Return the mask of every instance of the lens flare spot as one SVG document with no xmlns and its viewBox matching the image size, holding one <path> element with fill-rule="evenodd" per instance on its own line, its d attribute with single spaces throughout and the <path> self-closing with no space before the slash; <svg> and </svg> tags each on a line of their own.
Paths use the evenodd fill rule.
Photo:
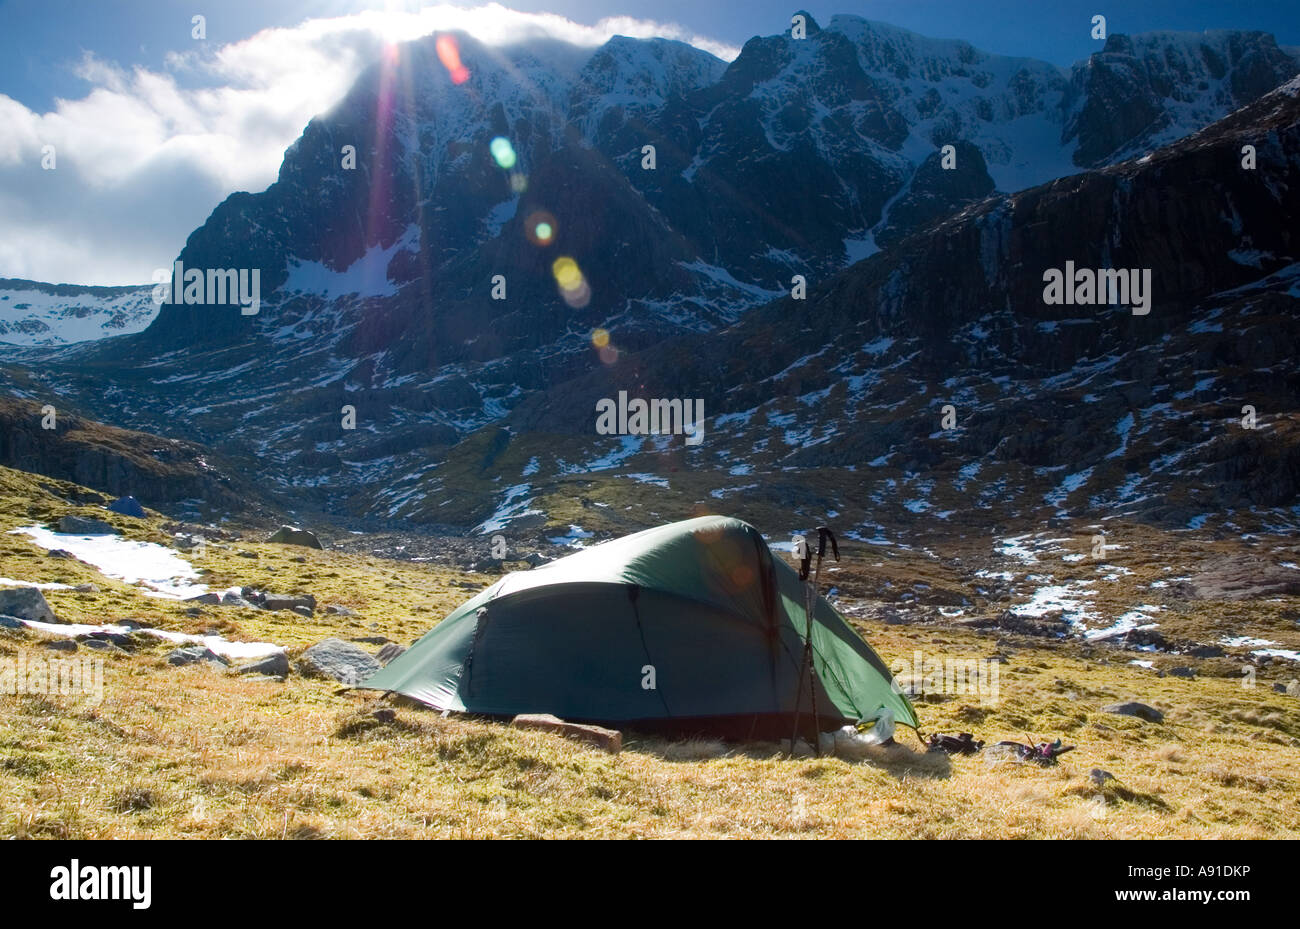
<svg viewBox="0 0 1300 929">
<path fill-rule="evenodd" d="M 436 51 L 440 60 L 448 72 L 453 83 L 458 85 L 464 83 L 469 77 L 469 71 L 461 62 L 458 44 L 452 35 L 441 35 L 436 42 Z"/>
<path fill-rule="evenodd" d="M 510 141 L 503 137 L 495 137 L 490 144 L 490 153 L 500 168 L 508 171 L 514 168 L 517 162 L 517 156 Z"/>
<path fill-rule="evenodd" d="M 552 270 L 557 282 L 561 289 L 568 291 L 577 289 L 583 284 L 583 276 L 580 269 L 575 260 L 570 257 L 562 256 L 553 263 Z"/>
<path fill-rule="evenodd" d="M 592 331 L 591 339 L 593 346 L 598 349 L 602 349 L 609 345 L 610 341 L 610 335 L 608 331 L 602 328 L 598 328 Z"/>
<path fill-rule="evenodd" d="M 602 363 L 608 365 L 612 365 L 616 363 L 620 354 L 617 349 L 611 345 L 607 345 L 599 350 L 598 355 Z"/>
<path fill-rule="evenodd" d="M 527 178 L 522 172 L 513 172 L 510 176 L 510 186 L 513 193 L 517 194 L 521 194 L 527 190 Z"/>
<path fill-rule="evenodd" d="M 543 247 L 553 244 L 557 231 L 557 224 L 553 215 L 544 211 L 537 211 L 528 216 L 525 222 L 525 233 L 531 243 Z"/>
</svg>

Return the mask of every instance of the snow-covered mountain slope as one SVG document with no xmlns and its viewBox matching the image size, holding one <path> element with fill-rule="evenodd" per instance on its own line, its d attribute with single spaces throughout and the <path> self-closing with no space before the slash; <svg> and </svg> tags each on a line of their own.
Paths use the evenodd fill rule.
<svg viewBox="0 0 1300 929">
<path fill-rule="evenodd" d="M 89 287 L 74 285 L 53 285 L 14 279 L 0 279 L 0 343 L 23 345 L 59 345 L 82 342 L 144 331 L 157 314 L 158 308 L 153 300 L 152 287 Z"/>
<path fill-rule="evenodd" d="M 178 422 L 189 437 L 246 457 L 272 487 L 339 507 L 437 519 L 420 480 L 452 449 L 545 392 L 571 390 L 608 368 L 629 371 L 659 343 L 683 372 L 707 357 L 745 383 L 751 354 L 767 355 L 799 368 L 841 364 L 849 395 L 871 384 L 875 367 L 908 363 L 867 349 L 881 334 L 842 343 L 847 358 L 823 357 L 824 346 L 766 331 L 750 346 L 723 337 L 805 275 L 811 293 L 859 258 L 896 261 L 911 241 L 942 242 L 935 233 L 1001 189 L 1000 207 L 979 212 L 983 245 L 962 254 L 979 262 L 979 275 L 960 288 L 930 291 L 913 327 L 980 325 L 950 310 L 983 292 L 993 313 L 1010 300 L 1036 300 L 1041 284 L 1020 255 L 1002 253 L 1009 188 L 1078 173 L 1078 156 L 1139 149 L 1158 132 L 1185 130 L 1295 70 L 1295 60 L 1260 33 L 1119 38 L 1070 73 L 1047 63 L 989 55 L 961 42 L 936 40 L 855 17 L 836 17 L 822 30 L 810 18 L 808 39 L 779 35 L 752 39 L 730 65 L 681 43 L 619 38 L 594 51 L 549 41 L 492 49 L 463 36 L 436 35 L 401 47 L 365 74 L 339 106 L 313 121 L 286 154 L 277 182 L 264 192 L 233 194 L 189 238 L 181 257 L 187 267 L 261 269 L 262 312 L 246 317 L 233 307 L 165 306 L 147 331 L 104 350 L 63 348 L 39 366 L 43 387 L 78 398 L 91 415 L 145 431 Z M 953 279 L 949 263 L 928 254 L 924 263 L 899 263 L 853 310 L 861 315 L 893 313 L 910 287 Z M 1163 226 L 1165 210 L 1156 210 L 1123 233 L 1157 245 L 1141 260 L 1164 267 L 1190 293 L 1200 284 L 1158 247 L 1188 232 Z M 574 260 L 588 290 L 568 301 L 557 285 L 557 258 Z M 1045 207 L 1037 227 L 1083 249 L 1078 232 Z M 1264 235 L 1230 248 L 1260 268 L 1277 257 L 1263 255 Z M 899 403 L 890 393 L 839 407 L 851 424 L 878 403 Z M 453 40 L 465 73 L 450 74 L 437 47 Z M 797 467 L 802 443 L 832 446 L 790 425 Z M 1119 234 L 1077 211 L 1100 244 Z M 956 170 L 941 167 L 941 146 L 953 144 Z M 490 478 L 494 450 L 472 447 Z M 510 427 L 519 433 L 543 428 L 527 415 Z M 341 427 L 343 407 L 355 408 L 357 429 Z M 1202 86 L 1190 58 L 1218 77 Z M 611 333 L 606 352 L 592 347 L 598 329 Z M 645 145 L 655 146 L 657 165 L 642 166 Z M 861 325 L 846 309 L 836 318 L 847 328 Z M 681 344 L 696 346 L 691 357 L 670 355 Z M 1086 183 L 1069 176 L 1060 191 Z M 354 146 L 355 168 L 341 156 Z M 498 276 L 508 293 L 493 297 Z"/>
</svg>

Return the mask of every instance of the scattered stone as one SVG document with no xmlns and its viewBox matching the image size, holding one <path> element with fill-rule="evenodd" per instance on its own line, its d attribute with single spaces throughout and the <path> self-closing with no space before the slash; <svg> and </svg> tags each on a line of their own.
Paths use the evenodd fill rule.
<svg viewBox="0 0 1300 929">
<path fill-rule="evenodd" d="M 349 641 L 364 644 L 377 645 L 381 646 L 389 644 L 393 641 L 386 636 L 378 635 L 353 637 Z"/>
<path fill-rule="evenodd" d="M 61 549 L 52 549 L 47 552 L 47 557 L 59 559 L 75 559 L 75 556 L 69 551 Z"/>
<path fill-rule="evenodd" d="M 92 650 L 124 653 L 124 651 L 112 643 L 101 639 L 86 638 L 81 641 L 81 645 Z"/>
<path fill-rule="evenodd" d="M 329 638 L 307 649 L 298 660 L 300 670 L 307 675 L 328 677 L 350 686 L 358 685 L 381 668 L 376 659 L 357 645 L 337 638 Z"/>
<path fill-rule="evenodd" d="M 1130 701 L 1107 705 L 1102 708 L 1103 712 L 1140 718 L 1147 721 L 1155 723 L 1163 722 L 1164 714 L 1157 709 L 1146 704 L 1134 701 Z"/>
<path fill-rule="evenodd" d="M 43 643 L 45 648 L 56 651 L 72 653 L 78 651 L 78 645 L 76 641 L 72 639 L 53 639 Z"/>
<path fill-rule="evenodd" d="M 1089 775 L 1093 783 L 1098 787 L 1103 787 L 1107 780 L 1116 780 L 1114 775 L 1109 772 L 1099 768 L 1092 768 Z"/>
<path fill-rule="evenodd" d="M 25 630 L 28 628 L 21 620 L 10 616 L 0 615 L 0 628 L 6 629 Z"/>
<path fill-rule="evenodd" d="M 58 532 L 65 534 L 78 535 L 99 535 L 118 534 L 118 530 L 108 523 L 102 520 L 72 515 L 64 515 L 58 523 Z"/>
<path fill-rule="evenodd" d="M 355 617 L 359 615 L 357 612 L 345 606 L 332 604 L 325 607 L 323 612 L 330 615 L 334 615 L 346 617 Z"/>
<path fill-rule="evenodd" d="M 41 591 L 31 587 L 0 589 L 0 615 L 10 616 L 19 619 L 51 623 L 56 621 L 56 617 Z"/>
<path fill-rule="evenodd" d="M 520 714 L 513 718 L 512 727 L 524 729 L 537 729 L 554 732 L 589 742 L 611 753 L 621 752 L 622 742 L 622 735 L 620 731 L 597 726 L 565 722 L 552 714 Z"/>
<path fill-rule="evenodd" d="M 291 610 L 296 611 L 300 608 L 305 608 L 305 615 L 310 617 L 315 613 L 316 601 L 313 595 L 287 595 L 266 593 L 251 601 L 263 609 L 272 611 L 285 610 Z"/>
<path fill-rule="evenodd" d="M 318 549 L 324 549 L 314 533 L 309 530 L 288 526 L 281 526 L 267 541 L 273 543 L 294 545 Z"/>
<path fill-rule="evenodd" d="M 81 637 L 82 641 L 94 640 L 106 642 L 125 651 L 133 650 L 136 644 L 132 638 L 126 634 L 103 631 L 89 633 Z"/>
<path fill-rule="evenodd" d="M 1203 659 L 1212 658 L 1223 657 L 1226 653 L 1222 647 L 1215 645 L 1197 645 L 1188 652 L 1190 656 Z"/>
<path fill-rule="evenodd" d="M 377 654 L 377 659 L 382 665 L 386 665 L 401 655 L 407 650 L 405 646 L 400 645 L 396 643 L 391 643 L 383 646 Z"/>
<path fill-rule="evenodd" d="M 183 602 L 210 605 L 218 605 L 221 601 L 221 597 L 217 594 L 212 592 L 208 592 L 197 596 L 188 598 Z"/>
<path fill-rule="evenodd" d="M 548 563 L 551 559 L 539 552 L 532 552 L 524 557 L 522 560 L 527 563 L 530 567 L 535 568 Z"/>
<path fill-rule="evenodd" d="M 236 553 L 238 557 L 241 557 L 251 559 L 256 559 L 260 558 L 259 553 L 247 550 L 241 550 Z"/>
<path fill-rule="evenodd" d="M 99 588 L 94 583 L 85 583 L 74 586 L 72 591 L 79 593 L 99 593 Z"/>
<path fill-rule="evenodd" d="M 146 517 L 146 513 L 142 505 L 132 496 L 129 495 L 115 500 L 107 506 L 108 510 L 119 514 L 137 518 L 142 518 Z"/>
<path fill-rule="evenodd" d="M 1230 600 L 1249 600 L 1300 594 L 1300 572 L 1268 563 L 1249 555 L 1235 555 L 1222 557 L 1211 567 L 1176 585 L 1174 591 L 1178 596 L 1190 599 Z"/>
<path fill-rule="evenodd" d="M 220 602 L 223 605 L 228 606 L 245 607 L 255 609 L 255 605 L 237 594 L 228 591 L 222 595 Z"/>
<path fill-rule="evenodd" d="M 1285 683 L 1281 682 L 1275 682 L 1272 687 L 1275 692 L 1295 697 L 1300 697 L 1300 681 L 1294 680 Z"/>
<path fill-rule="evenodd" d="M 1169 669 L 1168 674 L 1172 676 L 1186 678 L 1191 678 L 1196 676 L 1196 672 L 1193 668 L 1186 666 L 1179 666 Z"/>
<path fill-rule="evenodd" d="M 167 663 L 174 666 L 182 666 L 202 662 L 212 662 L 225 666 L 230 665 L 227 660 L 213 652 L 205 646 L 195 645 L 175 649 L 166 656 Z"/>
<path fill-rule="evenodd" d="M 377 721 L 384 724 L 395 722 L 397 714 L 393 708 L 381 707 L 374 710 L 371 715 Z"/>
<path fill-rule="evenodd" d="M 282 680 L 290 674 L 290 665 L 287 655 L 281 651 L 235 669 L 237 674 L 250 674 L 263 675 L 278 678 Z"/>
</svg>

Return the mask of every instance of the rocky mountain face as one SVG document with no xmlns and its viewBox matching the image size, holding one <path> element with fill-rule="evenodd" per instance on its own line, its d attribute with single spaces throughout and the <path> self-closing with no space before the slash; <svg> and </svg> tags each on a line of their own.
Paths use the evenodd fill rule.
<svg viewBox="0 0 1300 929">
<path fill-rule="evenodd" d="M 745 509 L 766 498 L 816 520 L 831 512 L 867 533 L 989 512 L 984 519 L 1132 516 L 1173 528 L 1295 527 L 1300 521 L 1300 421 L 1295 413 L 1300 387 L 1289 352 L 1300 336 L 1300 244 L 1296 235 L 1300 193 L 1290 180 L 1300 166 L 1300 83 L 1299 78 L 1226 119 L 1146 158 L 983 201 L 814 287 L 805 303 L 786 298 L 757 309 L 723 332 L 671 340 L 520 403 L 503 424 L 460 446 L 423 486 L 442 511 L 464 500 L 467 519 L 499 520 L 551 509 L 564 494 L 609 500 L 607 486 L 652 481 L 678 488 L 683 507 L 728 504 Z M 670 435 L 602 438 L 592 435 L 597 403 L 622 391 L 633 397 L 701 398 L 707 412 L 707 439 L 696 447 Z M 1149 269 L 1149 303 L 1143 316 L 1126 305 L 1056 305 L 1045 302 L 1044 272 L 1068 267 Z M 415 516 L 428 504 L 412 493 L 408 505 Z M 1244 145 L 1259 157 L 1253 168 L 1243 167 Z"/>
<path fill-rule="evenodd" d="M 3 396 L 0 400 L 0 465 L 33 472 L 102 490 L 113 497 L 131 495 L 151 507 L 177 514 L 212 520 L 234 510 L 250 520 L 277 512 L 251 482 L 239 476 L 239 467 L 221 455 L 186 441 L 112 427 L 58 409 L 48 421 L 40 403 Z"/>
<path fill-rule="evenodd" d="M 1000 454 L 1059 469 L 1054 432 L 1023 428 L 1008 406 L 982 439 L 964 413 L 1000 397 L 1010 405 L 1066 386 L 1039 381 L 1096 360 L 1100 344 L 1130 365 L 1144 338 L 1216 291 L 1257 282 L 1290 252 L 1275 223 L 1287 154 L 1263 144 L 1257 178 L 1274 177 L 1263 193 L 1228 172 L 1214 175 L 1218 200 L 1178 175 L 1200 205 L 1169 200 L 1165 178 L 1166 154 L 1072 178 L 1081 166 L 1104 166 L 1207 125 L 1294 75 L 1298 61 L 1264 33 L 1118 35 L 1072 72 L 846 16 L 820 26 L 809 17 L 808 38 L 755 37 L 729 65 L 680 42 L 616 38 L 594 52 L 550 41 L 489 50 L 465 35 L 428 36 L 376 64 L 332 111 L 312 121 L 286 154 L 278 180 L 263 194 L 232 194 L 191 237 L 179 257 L 186 268 L 259 269 L 262 305 L 255 316 L 231 306 L 164 305 L 146 332 L 99 347 L 57 349 L 0 374 L 28 394 L 66 397 L 95 418 L 208 443 L 249 467 L 267 489 L 335 511 L 476 524 L 497 508 L 529 509 L 510 468 L 535 481 L 630 463 L 642 445 L 591 434 L 591 396 L 618 386 L 706 399 L 710 436 L 690 467 L 740 478 L 748 468 L 859 468 L 906 445 L 911 469 L 961 439 L 972 461 L 995 435 L 1009 437 Z M 1040 263 L 1068 258 L 1095 268 L 1145 261 L 1160 303 L 1150 316 L 1115 322 L 1043 309 Z M 945 393 L 962 412 L 960 432 L 932 439 L 902 413 Z M 1111 423 L 1110 395 L 1071 422 L 1098 438 Z M 512 458 L 552 431 L 567 446 Z M 572 258 L 581 285 L 565 290 L 559 257 Z M 796 274 L 811 287 L 807 302 L 788 299 Z M 448 40 L 469 76 L 448 70 Z M 593 330 L 612 334 L 603 353 L 592 348 Z M 878 421 L 879 409 L 898 411 L 899 422 Z"/>
</svg>

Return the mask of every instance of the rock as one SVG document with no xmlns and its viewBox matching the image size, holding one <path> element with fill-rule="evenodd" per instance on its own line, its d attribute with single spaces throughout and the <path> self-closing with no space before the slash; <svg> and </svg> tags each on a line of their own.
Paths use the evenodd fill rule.
<svg viewBox="0 0 1300 929">
<path fill-rule="evenodd" d="M 1300 681 L 1293 680 L 1285 683 L 1276 681 L 1273 685 L 1273 690 L 1278 693 L 1300 698 Z"/>
<path fill-rule="evenodd" d="M 281 526 L 267 541 L 273 543 L 294 545 L 318 549 L 324 549 L 314 533 L 309 530 L 288 526 Z"/>
<path fill-rule="evenodd" d="M 0 588 L 0 614 L 20 619 L 51 623 L 56 621 L 56 617 L 41 591 L 33 587 Z"/>
<path fill-rule="evenodd" d="M 118 530 L 108 523 L 102 520 L 72 515 L 64 515 L 58 523 L 58 532 L 65 534 L 80 535 L 98 535 L 117 534 Z"/>
<path fill-rule="evenodd" d="M 92 650 L 124 653 L 124 650 L 119 648 L 111 642 L 101 639 L 86 638 L 81 641 L 81 645 Z"/>
<path fill-rule="evenodd" d="M 622 735 L 620 731 L 597 726 L 566 722 L 550 714 L 519 714 L 512 721 L 512 727 L 524 729 L 538 729 L 557 733 L 589 742 L 611 753 L 621 752 L 622 742 Z"/>
<path fill-rule="evenodd" d="M 307 649 L 299 659 L 299 666 L 303 673 L 308 675 L 328 677 L 350 686 L 355 686 L 380 669 L 381 665 L 376 659 L 357 645 L 334 638 L 329 638 Z"/>
<path fill-rule="evenodd" d="M 245 599 L 241 596 L 229 591 L 223 594 L 220 601 L 221 605 L 227 606 L 246 607 L 252 609 L 256 608 L 254 604 Z"/>
<path fill-rule="evenodd" d="M 88 634 L 79 638 L 85 642 L 92 640 L 106 642 L 125 651 L 133 650 L 137 644 L 130 636 L 120 633 L 101 631 Z"/>
<path fill-rule="evenodd" d="M 183 602 L 210 605 L 218 605 L 221 601 L 221 597 L 217 594 L 212 592 L 208 592 L 197 596 L 188 598 Z"/>
<path fill-rule="evenodd" d="M 72 639 L 54 639 L 43 643 L 45 648 L 56 651 L 72 653 L 78 651 L 78 645 L 76 641 Z"/>
<path fill-rule="evenodd" d="M 396 643 L 391 643 L 383 646 L 377 654 L 377 659 L 382 665 L 386 665 L 406 652 L 407 648 Z"/>
<path fill-rule="evenodd" d="M 26 630 L 28 627 L 19 619 L 10 616 L 0 615 L 0 628 L 5 629 Z"/>
<path fill-rule="evenodd" d="M 1170 669 L 1167 673 L 1171 676 L 1187 678 L 1191 678 L 1196 676 L 1196 672 L 1193 668 L 1186 666 L 1179 666 Z"/>
<path fill-rule="evenodd" d="M 1223 657 L 1226 654 L 1224 649 L 1216 645 L 1199 645 L 1189 650 L 1188 654 L 1193 657 L 1204 659 L 1209 658 Z"/>
<path fill-rule="evenodd" d="M 375 720 L 383 724 L 393 723 L 396 719 L 397 715 L 394 709 L 385 707 L 381 707 L 374 710 L 371 715 Z"/>
<path fill-rule="evenodd" d="M 358 643 L 382 646 L 393 642 L 388 637 L 380 635 L 373 635 L 369 636 L 352 637 L 350 641 Z"/>
<path fill-rule="evenodd" d="M 255 674 L 273 677 L 283 680 L 290 673 L 290 666 L 287 654 L 279 652 L 240 667 L 235 670 L 237 674 Z"/>
<path fill-rule="evenodd" d="M 538 567 L 547 563 L 552 560 L 539 552 L 532 552 L 521 559 L 533 568 Z"/>
<path fill-rule="evenodd" d="M 74 586 L 72 591 L 79 593 L 99 593 L 99 588 L 94 583 L 85 583 Z"/>
<path fill-rule="evenodd" d="M 47 552 L 47 557 L 59 559 L 75 559 L 75 556 L 69 551 L 61 549 L 52 549 Z"/>
<path fill-rule="evenodd" d="M 296 611 L 300 608 L 305 608 L 307 617 L 313 615 L 316 607 L 316 601 L 313 595 L 287 595 L 267 593 L 252 601 L 263 609 L 272 611 L 283 610 L 292 610 Z"/>
<path fill-rule="evenodd" d="M 345 606 L 332 604 L 325 607 L 323 612 L 327 614 L 348 617 L 355 617 L 359 615 L 357 612 Z"/>
<path fill-rule="evenodd" d="M 230 663 L 227 660 L 204 646 L 197 645 L 178 648 L 169 653 L 166 657 L 167 663 L 174 666 L 182 666 L 202 662 L 211 662 L 226 666 Z"/>
<path fill-rule="evenodd" d="M 108 510 L 119 514 L 137 518 L 144 518 L 146 513 L 142 505 L 132 496 L 127 496 L 116 499 L 107 506 Z"/>
<path fill-rule="evenodd" d="M 1114 775 L 1109 772 L 1099 768 L 1093 768 L 1090 772 L 1089 776 L 1093 783 L 1098 787 L 1103 787 L 1106 781 L 1116 779 Z"/>
<path fill-rule="evenodd" d="M 1161 711 L 1143 703 L 1132 701 L 1112 704 L 1103 707 L 1102 711 L 1107 713 L 1137 717 L 1153 723 L 1159 723 L 1163 721 L 1164 715 Z"/>
<path fill-rule="evenodd" d="M 1300 594 L 1300 572 L 1270 564 L 1248 555 L 1234 555 L 1221 558 L 1211 566 L 1177 585 L 1175 591 L 1181 596 L 1192 599 L 1235 600 L 1252 600 L 1270 597 Z"/>
<path fill-rule="evenodd" d="M 238 557 L 253 559 L 261 558 L 259 554 L 255 552 L 247 550 L 241 550 L 236 553 Z"/>
</svg>

